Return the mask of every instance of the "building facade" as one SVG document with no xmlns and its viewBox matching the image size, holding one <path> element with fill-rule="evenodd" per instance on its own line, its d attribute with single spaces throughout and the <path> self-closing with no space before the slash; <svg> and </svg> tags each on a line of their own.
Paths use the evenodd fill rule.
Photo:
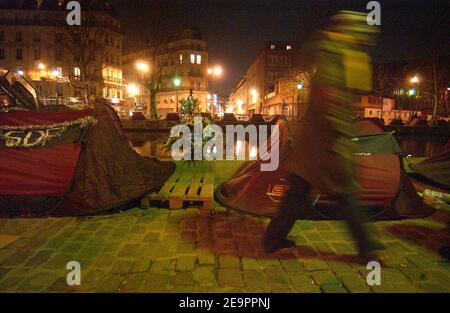
<svg viewBox="0 0 450 313">
<path fill-rule="evenodd" d="M 94 1 L 82 3 L 81 26 L 68 26 L 66 19 L 67 13 L 65 0 L 51 1 L 42 0 L 30 1 L 13 0 L 0 10 L 0 67 L 25 75 L 31 79 L 45 96 L 82 97 L 87 96 L 92 97 L 123 98 L 123 88 L 121 58 L 123 37 L 120 30 L 120 23 L 106 6 L 104 2 Z"/>
<path fill-rule="evenodd" d="M 129 84 L 138 84 L 139 93 L 144 95 L 141 100 L 147 105 L 150 105 L 150 96 L 143 83 L 147 82 L 152 79 L 160 82 L 156 94 L 157 113 L 159 117 L 164 117 L 170 112 L 176 112 L 179 108 L 179 101 L 187 98 L 192 90 L 193 96 L 199 100 L 199 112 L 208 112 L 208 78 L 207 74 L 208 68 L 208 53 L 206 43 L 202 38 L 201 34 L 196 28 L 185 28 L 174 38 L 154 49 L 150 48 L 144 49 L 140 51 L 129 53 L 123 56 L 124 74 L 125 81 Z M 139 69 L 138 63 L 148 64 L 148 71 L 143 72 Z"/>
<path fill-rule="evenodd" d="M 229 98 L 229 105 L 234 106 L 236 114 L 242 114 L 265 113 L 265 109 L 267 96 L 275 91 L 276 82 L 287 75 L 294 65 L 294 48 L 292 43 L 288 42 L 268 42 L 264 47 L 245 72 L 236 86 L 232 91 Z"/>
</svg>

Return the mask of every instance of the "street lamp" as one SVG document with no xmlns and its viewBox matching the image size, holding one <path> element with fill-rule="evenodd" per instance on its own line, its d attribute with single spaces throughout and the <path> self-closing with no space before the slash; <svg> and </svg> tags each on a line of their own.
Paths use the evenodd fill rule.
<svg viewBox="0 0 450 313">
<path fill-rule="evenodd" d="M 173 80 L 173 84 L 176 88 L 176 111 L 177 113 L 179 109 L 178 104 L 179 100 L 178 102 L 178 95 L 179 87 L 180 87 L 182 82 L 181 79 L 182 78 L 176 77 Z"/>
<path fill-rule="evenodd" d="M 133 83 L 129 83 L 127 86 L 127 91 L 129 96 L 131 97 L 135 97 L 139 92 L 139 88 L 136 86 L 137 85 Z"/>
<path fill-rule="evenodd" d="M 300 81 L 298 81 L 296 85 L 297 91 L 298 91 L 297 100 L 297 119 L 299 118 L 300 114 L 300 107 L 301 109 L 300 100 L 301 100 L 300 96 L 300 92 L 303 88 L 304 87 L 302 82 Z M 294 103 L 293 104 L 294 106 Z"/>
<path fill-rule="evenodd" d="M 149 65 L 147 63 L 143 62 L 136 62 L 136 69 L 142 73 L 148 72 L 149 70 Z"/>
<path fill-rule="evenodd" d="M 217 76 L 221 76 L 223 71 L 221 66 L 217 65 L 212 68 L 208 68 L 208 74 L 211 75 L 212 79 L 212 93 L 214 97 L 214 85 L 215 77 Z M 212 107 L 212 116 L 214 116 L 214 104 Z"/>
</svg>

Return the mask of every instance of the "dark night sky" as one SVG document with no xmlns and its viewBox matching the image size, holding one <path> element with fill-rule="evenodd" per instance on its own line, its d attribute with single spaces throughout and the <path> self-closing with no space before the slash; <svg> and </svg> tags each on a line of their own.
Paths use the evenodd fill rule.
<svg viewBox="0 0 450 313">
<path fill-rule="evenodd" d="M 215 83 L 220 94 L 227 95 L 239 79 L 252 60 L 268 40 L 291 40 L 298 44 L 304 44 L 313 30 L 321 26 L 332 14 L 341 9 L 350 9 L 364 11 L 368 1 L 362 0 L 248 0 L 114 0 L 113 3 L 122 22 L 126 46 L 135 43 L 144 38 L 154 38 L 175 32 L 183 25 L 199 27 L 208 44 L 210 64 L 221 64 L 225 70 L 220 82 Z M 417 45 L 426 45 L 431 33 L 434 37 L 439 36 L 444 41 L 449 41 L 449 2 L 437 0 L 381 0 L 381 32 L 378 45 L 372 53 L 375 61 L 392 61 L 419 55 L 421 50 Z M 444 21 L 445 27 L 436 28 L 437 20 Z"/>
</svg>

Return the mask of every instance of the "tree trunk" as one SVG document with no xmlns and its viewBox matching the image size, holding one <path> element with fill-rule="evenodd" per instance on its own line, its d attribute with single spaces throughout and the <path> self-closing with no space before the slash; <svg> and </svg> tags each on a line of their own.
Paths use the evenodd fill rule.
<svg viewBox="0 0 450 313">
<path fill-rule="evenodd" d="M 433 95 L 434 99 L 434 104 L 433 109 L 432 120 L 435 120 L 437 112 L 438 102 L 438 91 L 436 73 L 436 65 L 437 64 L 433 63 L 433 73 L 434 91 Z"/>
</svg>

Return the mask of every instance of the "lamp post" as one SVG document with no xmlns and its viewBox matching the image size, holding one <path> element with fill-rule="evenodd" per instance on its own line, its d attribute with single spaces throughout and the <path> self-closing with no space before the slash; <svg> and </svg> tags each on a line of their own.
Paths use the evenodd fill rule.
<svg viewBox="0 0 450 313">
<path fill-rule="evenodd" d="M 408 96 L 410 96 L 410 123 L 412 120 L 412 113 L 413 97 L 417 96 L 418 90 L 418 86 L 421 80 L 419 75 L 417 74 L 416 74 L 410 78 L 409 81 L 412 84 L 413 88 L 410 88 L 407 93 L 408 93 Z M 416 103 L 414 102 L 415 109 L 417 110 Z"/>
<path fill-rule="evenodd" d="M 221 66 L 220 66 L 217 65 L 212 68 L 209 68 L 208 71 L 208 76 L 209 74 L 212 78 L 212 95 L 214 98 L 214 87 L 215 77 L 217 76 L 221 76 L 221 75 L 223 71 Z M 212 109 L 212 116 L 214 116 L 214 104 L 213 102 Z"/>
<path fill-rule="evenodd" d="M 173 84 L 176 88 L 176 111 L 177 113 L 179 109 L 178 104 L 178 94 L 179 88 L 181 85 L 181 79 L 179 77 L 175 77 L 173 80 Z"/>
<path fill-rule="evenodd" d="M 303 88 L 303 84 L 302 82 L 298 81 L 296 85 L 296 87 L 298 92 L 297 97 L 297 120 L 300 116 L 300 106 L 301 108 L 300 103 L 301 99 L 300 97 L 300 93 Z"/>
<path fill-rule="evenodd" d="M 144 80 L 144 75 L 148 72 L 150 68 L 148 64 L 148 63 L 141 61 L 137 61 L 135 65 L 136 70 L 139 72 L 140 78 L 140 84 L 141 86 L 145 84 Z M 149 117 L 150 104 L 150 102 L 148 106 L 147 104 L 147 114 Z M 144 95 L 144 92 L 141 92 L 141 96 L 143 99 Z M 141 100 L 142 102 L 142 99 Z"/>
</svg>

